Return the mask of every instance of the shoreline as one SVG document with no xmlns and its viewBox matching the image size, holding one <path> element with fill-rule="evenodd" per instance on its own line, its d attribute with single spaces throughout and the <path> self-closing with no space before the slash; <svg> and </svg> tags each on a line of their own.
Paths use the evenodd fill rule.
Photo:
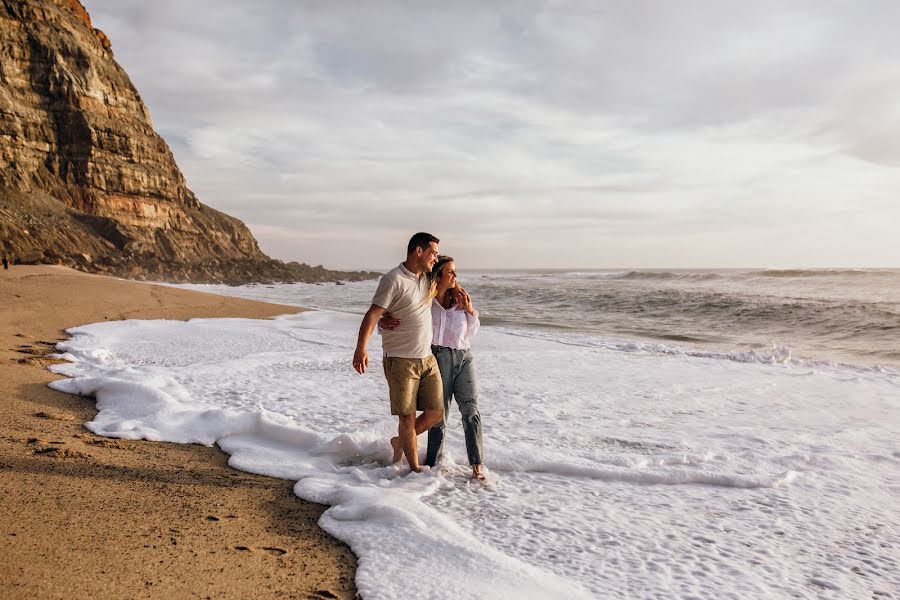
<svg viewBox="0 0 900 600">
<path fill-rule="evenodd" d="M 0 409 L 0 465 L 5 546 L 0 551 L 0 594 L 5 598 L 222 597 L 354 598 L 356 559 L 349 547 L 325 533 L 316 523 L 326 506 L 305 502 L 293 494 L 293 482 L 249 474 L 227 467 L 228 455 L 217 447 L 115 439 L 94 435 L 83 426 L 97 413 L 94 400 L 51 390 L 46 384 L 61 377 L 46 370 L 57 342 L 67 338 L 64 329 L 102 320 L 234 317 L 263 319 L 304 309 L 82 273 L 64 267 L 16 265 L 0 273 L 0 334 L 6 344 L 0 349 L 0 388 L 6 400 Z"/>
</svg>

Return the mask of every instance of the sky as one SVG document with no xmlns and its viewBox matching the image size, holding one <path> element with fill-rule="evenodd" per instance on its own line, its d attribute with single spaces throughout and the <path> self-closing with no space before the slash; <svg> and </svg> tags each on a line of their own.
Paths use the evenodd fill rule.
<svg viewBox="0 0 900 600">
<path fill-rule="evenodd" d="M 459 268 L 737 268 L 900 267 L 900 35 L 900 3 L 892 1 L 566 0 L 349 1 L 259 0 L 82 0 L 96 25 L 110 36 L 115 55 L 147 103 L 156 130 L 168 142 L 190 187 L 204 203 L 244 220 L 270 256 L 345 269 L 390 267 L 403 260 L 409 235 L 423 229 L 441 238 L 441 250 L 456 257 Z"/>
</svg>

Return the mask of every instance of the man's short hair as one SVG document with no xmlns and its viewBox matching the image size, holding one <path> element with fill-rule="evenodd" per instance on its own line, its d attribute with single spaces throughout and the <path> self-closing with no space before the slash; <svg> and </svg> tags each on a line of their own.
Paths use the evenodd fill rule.
<svg viewBox="0 0 900 600">
<path fill-rule="evenodd" d="M 431 242 L 438 243 L 441 241 L 431 234 L 424 232 L 418 232 L 411 237 L 408 244 L 407 253 L 408 255 L 413 253 L 417 247 L 426 250 Z"/>
</svg>

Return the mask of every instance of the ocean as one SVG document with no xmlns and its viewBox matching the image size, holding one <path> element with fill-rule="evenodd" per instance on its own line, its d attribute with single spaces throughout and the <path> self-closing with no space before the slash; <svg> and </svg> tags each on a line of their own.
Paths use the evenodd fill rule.
<svg viewBox="0 0 900 600">
<path fill-rule="evenodd" d="M 856 270 L 731 270 L 461 271 L 460 281 L 477 301 L 483 324 L 525 331 L 539 330 L 557 338 L 587 336 L 618 344 L 658 345 L 660 350 L 730 353 L 741 356 L 748 352 L 780 362 L 795 357 L 847 364 L 900 368 L 900 270 L 860 269 Z M 376 283 L 372 281 L 344 285 L 184 286 L 189 288 L 270 301 L 352 313 L 364 312 L 371 299 Z"/>
<path fill-rule="evenodd" d="M 396 419 L 389 416 L 376 335 L 370 345 L 370 370 L 360 377 L 349 365 L 360 319 L 369 303 L 376 282 L 325 285 L 185 286 L 193 289 L 321 309 L 271 320 L 217 319 L 106 322 L 73 328 L 58 349 L 70 362 L 51 368 L 68 377 L 51 384 L 58 390 L 95 396 L 99 412 L 88 428 L 104 436 L 219 445 L 235 468 L 293 480 L 298 497 L 330 505 L 319 524 L 360 556 L 357 585 L 364 598 L 890 598 L 900 591 L 900 447 L 900 372 L 896 340 L 900 319 L 900 272 L 891 270 L 823 271 L 466 271 L 460 277 L 482 315 L 483 327 L 472 343 L 478 373 L 488 482 L 469 480 L 459 416 L 453 406 L 443 465 L 416 475 L 388 463 Z"/>
</svg>

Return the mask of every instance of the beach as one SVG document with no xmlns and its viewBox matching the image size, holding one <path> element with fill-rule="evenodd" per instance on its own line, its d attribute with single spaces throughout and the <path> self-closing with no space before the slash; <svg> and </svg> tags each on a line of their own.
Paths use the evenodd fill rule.
<svg viewBox="0 0 900 600">
<path fill-rule="evenodd" d="M 785 274 L 642 275 L 569 272 L 466 274 L 483 322 L 471 349 L 477 365 L 487 482 L 471 480 L 457 409 L 452 405 L 442 462 L 416 475 L 390 461 L 389 439 L 397 420 L 390 416 L 377 336 L 369 341 L 370 370 L 360 377 L 348 364 L 362 315 L 377 282 L 179 288 L 122 282 L 46 267 L 4 273 L 3 293 L 7 384 L 14 390 L 3 418 L 4 511 L 9 530 L 3 571 L 4 597 L 239 596 L 351 597 L 356 592 L 368 600 L 408 597 L 468 599 L 890 597 L 900 584 L 897 512 L 900 371 L 892 367 L 839 360 L 866 357 L 836 337 L 811 345 L 822 324 L 808 319 L 801 293 L 830 307 L 831 329 L 866 330 L 895 300 L 878 282 L 894 273 L 838 273 L 856 284 L 833 286 L 834 273 L 793 273 L 766 296 L 747 294 L 760 278 L 782 281 Z M 737 330 L 730 345 L 675 341 L 680 328 L 694 327 L 685 308 L 699 301 L 706 316 L 722 305 L 739 315 L 756 306 L 754 333 L 779 324 L 785 334 L 767 348 Z M 605 312 L 652 307 L 647 295 L 678 300 L 669 313 L 625 324 L 636 331 L 656 322 L 669 327 L 654 338 L 604 330 Z M 533 296 L 556 304 L 546 314 L 529 307 L 530 322 L 510 320 Z M 879 360 L 892 357 L 880 329 L 867 335 Z M 607 306 L 576 313 L 590 296 Z M 772 305 L 787 316 L 777 324 L 769 318 Z M 409 571 L 428 574 L 409 586 Z M 55 347 L 59 360 L 41 356 Z M 828 285 L 802 282 L 827 277 Z"/>
<path fill-rule="evenodd" d="M 332 505 L 319 522 L 326 531 L 351 545 L 360 562 L 355 583 L 366 600 L 404 596 L 403 570 L 441 568 L 418 584 L 421 598 L 809 598 L 890 597 L 900 584 L 897 512 L 900 376 L 887 332 L 896 322 L 895 271 L 553 271 L 463 271 L 461 278 L 481 314 L 482 328 L 471 343 L 477 372 L 488 480 L 484 485 L 470 480 L 458 409 L 451 404 L 443 464 L 413 477 L 390 465 L 386 440 L 397 423 L 388 415 L 378 338 L 369 341 L 370 371 L 361 377 L 346 367 L 360 321 L 377 283 L 196 286 L 192 289 L 318 309 L 265 321 L 199 320 L 187 323 L 100 324 L 76 329 L 62 348 L 72 362 L 52 367 L 71 378 L 53 384 L 97 396 L 101 411 L 90 427 L 109 436 L 153 435 L 174 441 L 217 440 L 236 468 L 295 480 L 299 497 Z M 383 546 L 396 548 L 411 561 L 399 564 Z"/>
<path fill-rule="evenodd" d="M 900 41 L 890 24 L 900 5 L 793 5 L 551 2 L 485 3 L 122 2 L 115 0 L 19 0 L 0 3 L 0 501 L 0 600 L 157 598 L 399 600 L 787 600 L 900 599 L 900 205 L 900 145 L 891 133 L 898 118 Z"/>
<path fill-rule="evenodd" d="M 188 597 L 243 598 L 266 597 L 305 598 L 353 598 L 356 559 L 347 546 L 326 534 L 315 524 L 326 507 L 301 500 L 292 493 L 293 482 L 254 475 L 227 467 L 227 456 L 216 447 L 113 439 L 97 436 L 83 427 L 97 413 L 93 399 L 53 391 L 46 384 L 60 377 L 47 370 L 56 343 L 67 338 L 64 329 L 82 324 L 129 319 L 186 319 L 204 317 L 238 317 L 258 319 L 298 312 L 298 308 L 224 297 L 85 274 L 54 266 L 16 266 L 0 273 L 0 335 L 4 341 L 0 353 L 0 462 L 2 498 L 0 505 L 4 543 L 0 552 L 0 595 L 4 598 L 59 598 Z"/>
</svg>

